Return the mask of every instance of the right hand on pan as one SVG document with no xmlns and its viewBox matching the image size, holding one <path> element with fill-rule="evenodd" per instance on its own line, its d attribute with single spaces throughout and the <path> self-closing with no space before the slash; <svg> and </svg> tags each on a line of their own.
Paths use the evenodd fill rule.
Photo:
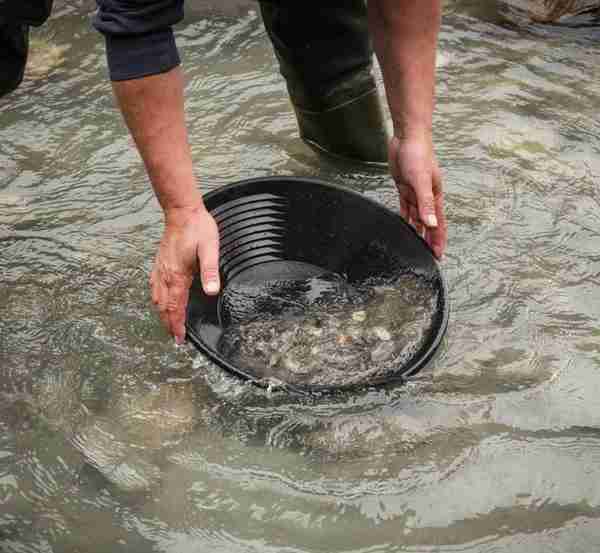
<svg viewBox="0 0 600 553">
<path fill-rule="evenodd" d="M 389 142 L 389 165 L 391 174 L 395 181 L 400 197 L 400 213 L 424 238 L 432 249 L 436 258 L 442 258 L 447 244 L 447 224 L 445 214 L 442 181 L 440 170 L 433 149 L 432 140 L 430 134 L 421 137 L 400 139 L 394 136 Z"/>
<path fill-rule="evenodd" d="M 202 285 L 206 295 L 216 295 L 220 290 L 219 267 L 219 236 L 216 222 L 201 203 L 197 206 L 174 208 L 165 211 L 165 227 L 151 274 L 150 281 L 153 302 L 158 308 L 161 320 L 179 345 L 185 341 L 185 321 L 190 288 L 194 275 L 200 270 Z"/>
</svg>

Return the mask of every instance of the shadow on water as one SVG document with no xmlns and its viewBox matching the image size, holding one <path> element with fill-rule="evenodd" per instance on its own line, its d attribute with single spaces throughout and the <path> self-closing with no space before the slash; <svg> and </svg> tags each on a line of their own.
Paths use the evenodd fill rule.
<svg viewBox="0 0 600 553">
<path fill-rule="evenodd" d="M 21 89 L 0 103 L 0 499 L 0 550 L 5 551 L 357 551 L 591 551 L 600 543 L 599 434 L 600 354 L 598 325 L 600 258 L 598 254 L 600 147 L 597 107 L 600 100 L 595 28 L 574 29 L 515 21 L 509 24 L 494 3 L 447 3 L 441 32 L 435 136 L 446 184 L 451 243 L 443 265 L 450 285 L 452 313 L 447 337 L 436 360 L 406 385 L 318 398 L 301 398 L 246 385 L 225 374 L 188 346 L 174 348 L 150 307 L 146 280 L 161 228 L 161 214 L 111 98 L 101 39 L 89 26 L 92 2 L 58 3 L 52 20 L 33 36 L 41 53 Z M 193 155 L 205 191 L 240 178 L 281 173 L 317 176 L 349 187 L 397 210 L 397 195 L 386 174 L 320 158 L 299 141 L 286 92 L 254 3 L 192 3 L 177 33 L 187 77 L 186 94 Z"/>
</svg>

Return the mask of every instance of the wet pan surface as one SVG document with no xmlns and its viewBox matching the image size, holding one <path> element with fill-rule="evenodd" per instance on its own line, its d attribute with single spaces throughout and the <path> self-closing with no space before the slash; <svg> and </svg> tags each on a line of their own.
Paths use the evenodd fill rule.
<svg viewBox="0 0 600 553">
<path fill-rule="evenodd" d="M 205 201 L 218 223 L 220 235 L 223 290 L 218 298 L 207 298 L 197 281 L 191 291 L 187 326 L 190 339 L 226 370 L 265 386 L 280 385 L 303 391 L 329 391 L 376 385 L 400 380 L 418 371 L 431 359 L 445 332 L 448 319 L 448 300 L 441 270 L 427 245 L 401 217 L 375 202 L 348 190 L 313 179 L 293 177 L 270 177 L 239 182 L 208 194 Z"/>
</svg>

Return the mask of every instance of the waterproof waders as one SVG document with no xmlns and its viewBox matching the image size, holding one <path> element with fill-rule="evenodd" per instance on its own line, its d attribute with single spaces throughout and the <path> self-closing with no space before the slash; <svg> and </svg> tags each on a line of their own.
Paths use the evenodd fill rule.
<svg viewBox="0 0 600 553">
<path fill-rule="evenodd" d="M 387 163 L 387 135 L 381 106 L 372 69 L 373 53 L 369 37 L 366 5 L 364 0 L 348 0 L 330 8 L 326 2 L 314 7 L 311 3 L 261 0 L 260 4 L 263 20 L 278 59 L 281 73 L 286 81 L 290 98 L 295 111 L 301 137 L 311 146 L 335 155 L 364 162 Z"/>
<path fill-rule="evenodd" d="M 0 97 L 16 89 L 22 81 L 27 60 L 29 27 L 23 24 L 0 24 Z"/>
<path fill-rule="evenodd" d="M 372 68 L 372 49 L 369 37 L 365 0 L 350 0 L 334 5 L 286 0 L 261 0 L 260 4 L 264 23 L 273 45 L 296 114 L 300 135 L 311 146 L 331 154 L 363 162 L 382 163 L 387 162 L 387 138 L 383 116 Z M 177 51 L 171 35 L 166 39 L 164 28 L 183 18 L 182 1 L 163 2 L 144 0 L 137 10 L 129 10 L 130 3 L 123 0 L 104 0 L 99 9 L 101 17 L 95 16 L 94 24 L 107 35 L 107 54 L 112 79 L 121 80 L 164 71 L 178 63 Z M 51 0 L 0 0 L 0 95 L 14 90 L 22 80 L 27 57 L 28 27 L 42 24 L 50 14 Z M 146 12 L 155 4 L 163 9 L 152 11 L 151 19 Z"/>
<path fill-rule="evenodd" d="M 40 26 L 47 20 L 50 15 L 52 7 L 52 0 L 0 0 L 0 97 L 16 89 L 22 81 L 27 60 L 29 37 L 29 26 Z"/>
</svg>

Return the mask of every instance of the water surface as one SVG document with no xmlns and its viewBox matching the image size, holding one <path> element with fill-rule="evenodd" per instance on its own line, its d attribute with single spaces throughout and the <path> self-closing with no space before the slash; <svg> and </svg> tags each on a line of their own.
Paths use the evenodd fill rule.
<svg viewBox="0 0 600 553">
<path fill-rule="evenodd" d="M 218 352 L 233 365 L 271 387 L 279 385 L 326 386 L 336 388 L 382 383 L 406 373 L 435 339 L 438 328 L 434 323 L 438 308 L 439 283 L 407 271 L 392 278 L 376 277 L 350 282 L 338 275 L 326 274 L 304 279 L 273 280 L 261 285 L 235 286 L 235 294 L 229 292 L 233 287 L 230 282 L 221 296 L 221 311 L 225 310 L 228 302 L 234 309 L 236 304 L 254 304 L 247 316 L 226 326 L 218 344 Z"/>
<path fill-rule="evenodd" d="M 8 552 L 146 551 L 301 552 L 505 552 L 590 551 L 600 544 L 600 325 L 600 198 L 598 31 L 527 24 L 499 16 L 495 3 L 447 2 L 441 35 L 435 137 L 445 179 L 450 235 L 445 265 L 453 312 L 440 357 L 407 386 L 309 401 L 248 387 L 221 372 L 188 347 L 175 348 L 150 306 L 147 280 L 162 224 L 161 213 L 111 97 L 101 39 L 90 27 L 91 4 L 86 1 L 58 5 L 52 19 L 36 36 L 59 49 L 44 57 L 19 90 L 0 103 L 0 550 Z M 321 158 L 297 139 L 294 117 L 255 6 L 239 0 L 231 9 L 192 7 L 177 34 L 186 73 L 186 96 L 192 151 L 201 185 L 207 191 L 241 178 L 280 174 L 316 176 L 353 188 L 395 209 L 398 200 L 387 175 Z"/>
</svg>

